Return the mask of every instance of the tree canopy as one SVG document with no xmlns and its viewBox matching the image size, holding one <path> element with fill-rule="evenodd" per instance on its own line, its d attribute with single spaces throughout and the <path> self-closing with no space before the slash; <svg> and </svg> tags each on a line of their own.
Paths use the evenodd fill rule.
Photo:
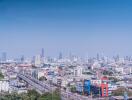
<svg viewBox="0 0 132 100">
<path fill-rule="evenodd" d="M 0 96 L 0 100 L 61 100 L 59 93 L 57 90 L 52 93 L 45 93 L 41 95 L 37 92 L 34 90 L 29 90 L 28 93 L 16 94 L 18 93 L 10 93 L 12 94 L 7 93 Z"/>
<path fill-rule="evenodd" d="M 4 77 L 4 76 L 0 71 L 0 79 L 3 79 Z"/>
</svg>

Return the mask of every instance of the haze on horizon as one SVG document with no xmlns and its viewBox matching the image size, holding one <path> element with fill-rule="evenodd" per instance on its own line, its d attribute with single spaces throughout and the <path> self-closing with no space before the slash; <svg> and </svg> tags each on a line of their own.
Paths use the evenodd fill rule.
<svg viewBox="0 0 132 100">
<path fill-rule="evenodd" d="M 131 14 L 132 8 L 132 0 L 31 0 L 0 0 L 0 52 L 7 52 L 9 56 L 17 56 L 21 55 L 32 56 L 40 53 L 41 48 L 44 48 L 46 56 L 58 56 L 58 53 L 61 52 L 65 55 L 68 55 L 69 52 L 72 52 L 74 54 L 83 56 L 87 55 L 89 56 L 93 56 L 99 53 L 110 56 L 118 54 L 121 55 L 132 55 L 132 12 Z"/>
</svg>

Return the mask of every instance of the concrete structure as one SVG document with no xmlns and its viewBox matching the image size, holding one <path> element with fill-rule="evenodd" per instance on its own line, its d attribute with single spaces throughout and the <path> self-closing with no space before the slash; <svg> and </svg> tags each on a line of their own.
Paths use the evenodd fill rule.
<svg viewBox="0 0 132 100">
<path fill-rule="evenodd" d="M 77 66 L 74 70 L 74 75 L 77 76 L 82 76 L 83 68 L 81 66 Z"/>
<path fill-rule="evenodd" d="M 108 96 L 108 78 L 104 77 L 100 80 L 102 80 L 101 87 L 101 91 L 102 95 L 101 96 L 103 97 Z"/>
<path fill-rule="evenodd" d="M 7 80 L 0 80 L 0 92 L 8 92 L 9 90 L 9 81 Z"/>
<path fill-rule="evenodd" d="M 2 62 L 6 62 L 7 58 L 7 55 L 5 51 L 4 53 L 3 51 L 2 56 L 1 58 Z"/>
<path fill-rule="evenodd" d="M 123 75 L 124 72 L 123 67 L 117 67 L 114 69 L 118 72 L 122 73 Z"/>
<path fill-rule="evenodd" d="M 99 86 L 101 85 L 101 80 L 91 80 L 91 84 Z"/>
<path fill-rule="evenodd" d="M 108 94 L 111 95 L 112 91 L 116 90 L 117 89 L 117 85 L 112 84 L 108 84 Z"/>
<path fill-rule="evenodd" d="M 22 74 L 23 73 L 20 74 L 19 72 L 18 77 L 26 82 L 28 83 L 26 84 L 30 84 L 28 85 L 32 86 L 33 90 L 34 89 L 41 94 L 45 93 L 46 92 L 51 92 L 56 89 L 54 88 L 50 85 L 49 87 L 49 85 L 34 78 L 28 75 Z"/>
<path fill-rule="evenodd" d="M 40 66 L 41 62 L 41 56 L 39 55 L 38 54 L 35 58 L 35 66 Z"/>
</svg>

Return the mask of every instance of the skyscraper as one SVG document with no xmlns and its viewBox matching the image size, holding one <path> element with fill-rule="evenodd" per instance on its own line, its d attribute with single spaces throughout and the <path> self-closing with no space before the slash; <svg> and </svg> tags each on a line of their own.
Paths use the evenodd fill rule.
<svg viewBox="0 0 132 100">
<path fill-rule="evenodd" d="M 2 55 L 1 59 L 2 61 L 6 61 L 7 60 L 7 56 L 6 52 L 3 52 Z"/>
<path fill-rule="evenodd" d="M 72 62 L 72 55 L 70 51 L 69 56 L 69 58 Z"/>
<path fill-rule="evenodd" d="M 41 63 L 41 56 L 39 55 L 38 54 L 35 58 L 35 66 L 39 66 Z"/>
<path fill-rule="evenodd" d="M 59 59 L 62 59 L 62 53 L 60 51 L 59 55 Z"/>
<path fill-rule="evenodd" d="M 33 56 L 32 59 L 32 63 L 35 64 L 35 56 Z"/>
<path fill-rule="evenodd" d="M 23 54 L 20 59 L 22 64 L 23 62 L 24 64 L 24 59 L 25 61 L 24 56 Z"/>
<path fill-rule="evenodd" d="M 97 57 L 95 58 L 99 61 L 100 60 L 100 56 L 97 52 Z"/>
<path fill-rule="evenodd" d="M 44 58 L 44 49 L 42 48 L 41 54 L 41 58 Z"/>
<path fill-rule="evenodd" d="M 44 49 L 42 48 L 40 56 L 41 58 L 41 63 L 44 63 Z"/>
</svg>

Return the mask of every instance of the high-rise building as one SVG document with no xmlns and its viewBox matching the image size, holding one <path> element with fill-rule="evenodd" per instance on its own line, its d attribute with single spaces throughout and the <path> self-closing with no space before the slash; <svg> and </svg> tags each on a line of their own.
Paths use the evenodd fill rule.
<svg viewBox="0 0 132 100">
<path fill-rule="evenodd" d="M 59 59 L 62 59 L 62 53 L 60 51 L 59 55 Z"/>
<path fill-rule="evenodd" d="M 73 56 L 71 52 L 69 54 L 69 58 L 72 62 L 73 59 Z"/>
<path fill-rule="evenodd" d="M 35 58 L 35 66 L 39 66 L 41 63 L 41 56 L 39 55 L 38 54 Z"/>
<path fill-rule="evenodd" d="M 40 56 L 41 56 L 41 63 L 44 63 L 44 49 L 42 48 Z"/>
<path fill-rule="evenodd" d="M 32 63 L 35 64 L 35 56 L 33 56 L 32 59 Z"/>
<path fill-rule="evenodd" d="M 97 52 L 97 57 L 95 58 L 99 61 L 100 60 L 100 56 Z"/>
<path fill-rule="evenodd" d="M 44 58 L 44 49 L 42 47 L 41 54 L 41 58 Z"/>
<path fill-rule="evenodd" d="M 6 61 L 7 60 L 7 56 L 6 52 L 4 52 L 3 51 L 2 56 L 1 60 L 3 61 Z"/>
<path fill-rule="evenodd" d="M 22 64 L 23 62 L 24 64 L 24 59 L 25 61 L 24 56 L 23 54 L 20 59 Z"/>
</svg>

